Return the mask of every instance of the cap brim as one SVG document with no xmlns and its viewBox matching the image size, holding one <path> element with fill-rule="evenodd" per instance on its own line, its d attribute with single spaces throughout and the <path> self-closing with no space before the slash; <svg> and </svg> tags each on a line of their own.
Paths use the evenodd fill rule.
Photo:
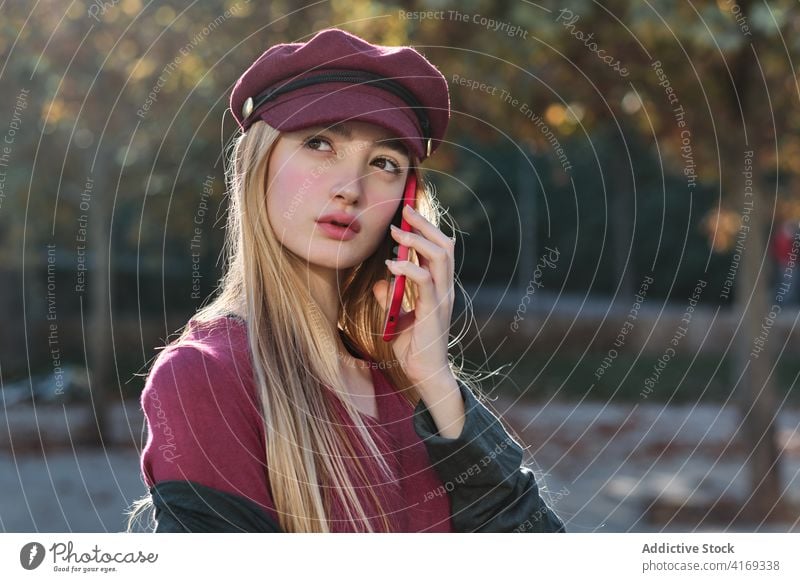
<svg viewBox="0 0 800 582">
<path fill-rule="evenodd" d="M 350 120 L 358 120 L 373 123 L 386 129 L 403 142 L 410 153 L 420 160 L 425 158 L 419 127 L 413 120 L 415 115 L 412 109 L 399 99 L 395 101 L 385 97 L 385 93 L 369 87 L 359 87 L 343 84 L 328 84 L 323 91 L 319 85 L 292 92 L 254 112 L 251 119 L 261 119 L 271 126 L 281 131 L 294 131 L 308 127 L 319 125 L 324 126 Z"/>
</svg>

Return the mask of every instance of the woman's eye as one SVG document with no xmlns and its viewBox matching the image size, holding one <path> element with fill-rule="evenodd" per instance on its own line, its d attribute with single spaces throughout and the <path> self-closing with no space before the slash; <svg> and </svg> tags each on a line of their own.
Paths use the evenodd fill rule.
<svg viewBox="0 0 800 582">
<path fill-rule="evenodd" d="M 329 141 L 323 138 L 317 136 L 306 139 L 303 146 L 311 147 L 311 149 L 318 151 L 329 151 L 327 150 L 320 150 L 317 148 L 309 145 L 315 143 L 325 143 L 330 147 L 331 145 Z"/>
<path fill-rule="evenodd" d="M 395 162 L 388 158 L 382 157 L 376 159 L 375 162 L 378 163 L 384 162 L 382 168 L 387 170 L 391 173 L 396 174 L 400 174 L 402 170 L 400 166 Z M 394 169 L 387 168 L 386 165 L 387 163 L 391 165 Z"/>
</svg>

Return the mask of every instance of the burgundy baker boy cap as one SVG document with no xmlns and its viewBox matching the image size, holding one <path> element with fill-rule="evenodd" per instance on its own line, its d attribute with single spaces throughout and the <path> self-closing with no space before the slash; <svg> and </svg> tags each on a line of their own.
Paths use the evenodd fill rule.
<svg viewBox="0 0 800 582">
<path fill-rule="evenodd" d="M 319 31 L 305 43 L 277 44 L 265 51 L 239 78 L 231 92 L 230 107 L 242 131 L 246 131 L 258 119 L 281 131 L 293 131 L 316 125 L 325 126 L 348 120 L 359 120 L 374 123 L 392 132 L 421 161 L 430 156 L 443 139 L 450 118 L 450 103 L 447 81 L 440 71 L 415 49 L 407 46 L 395 47 L 370 44 L 359 37 L 339 29 L 332 28 Z"/>
</svg>

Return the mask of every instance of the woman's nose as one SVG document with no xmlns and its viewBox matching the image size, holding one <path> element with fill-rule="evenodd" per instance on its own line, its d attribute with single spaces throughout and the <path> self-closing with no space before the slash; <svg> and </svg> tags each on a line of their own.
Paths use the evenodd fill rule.
<svg viewBox="0 0 800 582">
<path fill-rule="evenodd" d="M 363 186 L 362 182 L 363 176 L 363 170 L 355 160 L 342 160 L 337 166 L 337 177 L 332 188 L 332 195 L 339 196 L 345 198 L 350 203 L 355 203 L 361 195 Z"/>
</svg>

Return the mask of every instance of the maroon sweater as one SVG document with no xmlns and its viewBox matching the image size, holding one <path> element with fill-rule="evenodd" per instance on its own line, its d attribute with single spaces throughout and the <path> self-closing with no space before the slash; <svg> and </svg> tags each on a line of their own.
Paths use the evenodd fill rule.
<svg viewBox="0 0 800 582">
<path fill-rule="evenodd" d="M 147 379 L 141 400 L 149 428 L 149 436 L 141 458 L 141 470 L 147 487 L 168 480 L 191 481 L 254 501 L 277 522 L 278 517 L 271 495 L 267 472 L 264 431 L 248 349 L 246 327 L 242 319 L 223 317 L 207 324 L 190 321 L 191 336 L 178 346 L 171 346 L 160 353 Z M 395 532 L 452 532 L 450 499 L 444 492 L 443 483 L 432 466 L 425 445 L 414 429 L 414 408 L 392 386 L 376 364 L 367 358 L 374 382 L 378 419 L 362 414 L 370 430 L 375 434 L 384 457 L 395 472 L 398 480 L 387 483 L 376 477 L 365 484 L 377 494 Z M 331 511 L 331 530 L 341 532 L 363 531 L 346 520 L 342 508 L 335 504 Z M 331 393 L 332 401 L 343 411 L 343 404 Z M 379 519 L 372 515 L 373 525 L 378 530 Z"/>
</svg>

